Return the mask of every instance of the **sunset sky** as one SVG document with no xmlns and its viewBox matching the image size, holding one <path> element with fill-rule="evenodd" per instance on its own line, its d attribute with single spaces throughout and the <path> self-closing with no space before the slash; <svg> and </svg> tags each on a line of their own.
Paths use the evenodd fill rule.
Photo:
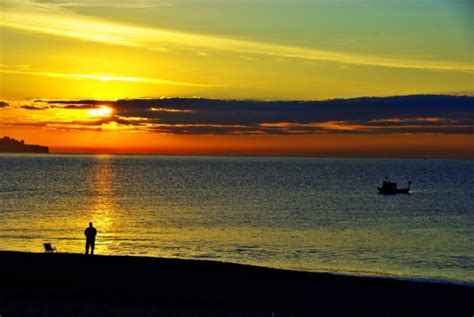
<svg viewBox="0 0 474 317">
<path fill-rule="evenodd" d="M 473 2 L 469 0 L 365 0 L 343 1 L 317 0 L 309 1 L 273 0 L 146 0 L 124 1 L 100 0 L 5 0 L 1 2 L 0 35 L 0 136 L 7 135 L 32 143 L 49 145 L 53 152 L 256 154 L 294 155 L 464 157 L 474 157 L 473 121 L 474 98 L 454 97 L 474 94 L 473 32 Z M 350 105 L 335 101 L 328 103 L 305 103 L 300 101 L 409 95 L 452 95 L 443 99 L 426 96 L 412 99 L 362 99 Z M 271 103 L 276 100 L 293 102 Z"/>
</svg>

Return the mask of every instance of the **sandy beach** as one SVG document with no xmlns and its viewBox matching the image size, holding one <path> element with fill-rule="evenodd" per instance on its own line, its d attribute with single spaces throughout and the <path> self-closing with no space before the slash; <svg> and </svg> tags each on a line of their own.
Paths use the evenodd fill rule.
<svg viewBox="0 0 474 317">
<path fill-rule="evenodd" d="M 0 316 L 201 316 L 280 316 L 351 315 L 358 314 L 384 316 L 432 315 L 472 315 L 474 290 L 473 286 L 426 282 L 405 281 L 394 279 L 360 277 L 281 270 L 218 262 L 123 256 L 87 256 L 76 254 L 50 254 L 10 252 L 2 251 L 0 255 L 3 276 L 0 285 Z"/>
</svg>

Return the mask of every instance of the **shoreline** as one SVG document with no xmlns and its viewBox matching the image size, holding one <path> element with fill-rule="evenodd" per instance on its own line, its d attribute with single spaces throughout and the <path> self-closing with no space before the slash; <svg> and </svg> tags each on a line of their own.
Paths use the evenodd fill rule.
<svg viewBox="0 0 474 317">
<path fill-rule="evenodd" d="M 336 273 L 318 273 L 277 269 L 246 265 L 211 261 L 128 256 L 87 256 L 80 254 L 53 254 L 0 251 L 0 260 L 4 277 L 0 286 L 0 315 L 7 316 L 13 315 L 32 316 L 40 314 L 54 316 L 69 316 L 110 315 L 130 316 L 135 315 L 190 316 L 272 316 L 286 316 L 339 315 L 354 314 L 395 316 L 406 315 L 443 315 L 472 314 L 474 306 L 471 302 L 474 295 L 474 287 L 470 285 L 425 281 L 413 281 L 382 277 L 367 277 L 344 275 Z"/>
<path fill-rule="evenodd" d="M 243 262 L 230 262 L 223 260 L 216 259 L 176 257 L 156 256 L 144 254 L 135 254 L 131 255 L 119 254 L 104 254 L 100 253 L 95 255 L 101 257 L 116 257 L 139 258 L 144 258 L 181 261 L 200 262 L 208 262 L 233 265 L 237 265 L 245 267 L 268 269 L 289 272 L 294 272 L 318 274 L 325 274 L 338 277 L 349 277 L 375 279 L 381 279 L 396 280 L 401 282 L 420 283 L 436 284 L 457 285 L 474 288 L 474 281 L 469 281 L 458 279 L 453 279 L 438 277 L 427 277 L 405 276 L 393 273 L 364 271 L 346 271 L 342 270 L 338 271 L 324 270 L 317 270 L 292 267 L 282 267 L 260 264 L 254 264 Z M 29 251 L 9 249 L 0 249 L 0 257 L 2 253 L 15 253 L 38 254 L 44 254 L 44 251 Z M 77 253 L 73 252 L 61 251 L 60 254 L 65 255 L 83 255 L 83 253 Z"/>
<path fill-rule="evenodd" d="M 445 278 L 427 277 L 407 277 L 395 274 L 391 274 L 382 272 L 350 271 L 335 271 L 323 270 L 319 271 L 308 269 L 277 267 L 254 264 L 234 262 L 228 262 L 221 260 L 198 258 L 161 257 L 160 256 L 144 255 L 136 254 L 132 255 L 114 254 L 96 254 L 95 257 L 115 257 L 138 258 L 145 258 L 161 260 L 200 262 L 208 262 L 226 265 L 234 265 L 253 268 L 275 270 L 285 272 L 320 274 L 338 277 L 378 279 L 394 280 L 402 282 L 417 283 L 439 284 L 456 285 L 474 288 L 474 281 L 457 280 Z M 44 254 L 44 251 L 29 251 L 7 250 L 0 250 L 0 258 L 3 253 L 15 253 L 38 254 Z M 63 255 L 83 255 L 82 253 L 66 252 L 58 252 Z"/>
</svg>

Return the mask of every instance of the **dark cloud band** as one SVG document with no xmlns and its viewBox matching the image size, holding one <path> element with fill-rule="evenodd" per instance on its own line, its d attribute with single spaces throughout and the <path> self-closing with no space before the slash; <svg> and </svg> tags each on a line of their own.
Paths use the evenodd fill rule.
<svg viewBox="0 0 474 317">
<path fill-rule="evenodd" d="M 338 99 L 323 101 L 277 101 L 231 100 L 192 98 L 142 99 L 126 99 L 114 101 L 88 100 L 66 100 L 40 101 L 53 108 L 74 109 L 90 109 L 105 105 L 115 108 L 114 115 L 96 122 L 85 121 L 84 126 L 98 126 L 112 122 L 134 129 L 165 133 L 184 134 L 304 134 L 337 133 L 367 134 L 374 133 L 424 133 L 469 134 L 474 133 L 474 97 L 466 96 L 432 95 L 416 95 L 375 98 Z M 22 107 L 31 110 L 38 110 L 34 104 Z"/>
</svg>

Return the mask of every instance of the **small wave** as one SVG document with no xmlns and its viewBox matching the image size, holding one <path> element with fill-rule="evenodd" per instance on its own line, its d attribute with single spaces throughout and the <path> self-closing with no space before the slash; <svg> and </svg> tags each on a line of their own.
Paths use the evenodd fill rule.
<svg viewBox="0 0 474 317">
<path fill-rule="evenodd" d="M 24 235 L 0 235 L 0 239 L 13 239 L 30 240 L 43 239 L 47 239 L 47 238 L 42 236 Z"/>
<path fill-rule="evenodd" d="M 191 258 L 198 259 L 215 259 L 220 258 L 220 256 L 213 254 L 207 253 L 209 254 L 202 254 L 196 255 L 192 255 Z"/>
</svg>

